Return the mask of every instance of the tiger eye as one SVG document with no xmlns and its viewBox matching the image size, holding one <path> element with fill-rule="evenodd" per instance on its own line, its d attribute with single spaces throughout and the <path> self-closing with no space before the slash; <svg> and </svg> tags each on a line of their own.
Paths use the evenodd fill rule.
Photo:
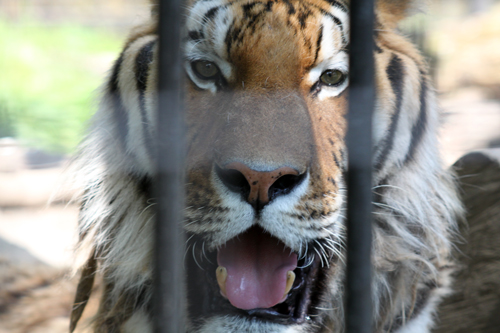
<svg viewBox="0 0 500 333">
<path fill-rule="evenodd" d="M 337 70 L 328 70 L 324 72 L 323 72 L 320 78 L 322 83 L 323 83 L 329 86 L 334 86 L 338 85 L 344 81 L 345 76 L 341 71 Z"/>
<path fill-rule="evenodd" d="M 216 77 L 218 75 L 219 71 L 218 67 L 213 62 L 201 60 L 193 63 L 193 68 L 196 73 L 203 79 L 212 79 Z"/>
</svg>

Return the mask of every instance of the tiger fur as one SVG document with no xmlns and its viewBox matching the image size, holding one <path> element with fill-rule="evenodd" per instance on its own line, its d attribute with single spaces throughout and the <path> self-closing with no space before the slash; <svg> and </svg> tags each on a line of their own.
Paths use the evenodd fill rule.
<svg viewBox="0 0 500 333">
<path fill-rule="evenodd" d="M 345 145 L 349 39 L 348 1 L 338 0 L 188 0 L 183 38 L 187 129 L 186 205 L 183 225 L 188 237 L 186 248 L 188 332 L 343 332 L 344 222 L 346 154 Z M 449 289 L 453 263 L 450 253 L 456 218 L 461 211 L 452 176 L 442 168 L 438 152 L 437 132 L 440 118 L 435 96 L 428 77 L 425 62 L 415 47 L 397 32 L 397 24 L 415 4 L 404 0 L 379 0 L 376 6 L 375 47 L 375 76 L 377 95 L 373 131 L 373 326 L 375 332 L 428 332 L 433 325 L 436 306 Z M 78 174 L 85 182 L 79 225 L 79 265 L 84 269 L 71 322 L 74 328 L 90 291 L 95 270 L 102 277 L 103 291 L 100 307 L 92 323 L 93 332 L 151 332 L 153 201 L 150 193 L 154 171 L 153 144 L 156 133 L 157 16 L 153 13 L 151 22 L 133 30 L 105 85 L 101 104 L 77 160 Z M 258 296 L 254 303 L 238 296 L 236 273 L 226 278 L 227 288 L 218 286 L 215 271 L 229 248 L 269 265 L 266 250 L 273 241 L 291 253 L 284 260 L 298 276 L 291 291 L 277 305 L 270 295 Z M 283 286 L 283 272 L 264 281 Z M 268 186 L 261 183 L 282 176 L 283 169 L 287 177 Z M 237 247 L 238 240 L 253 249 L 246 252 Z M 259 284 L 251 286 L 263 293 Z M 253 252 L 264 253 L 255 259 Z"/>
</svg>

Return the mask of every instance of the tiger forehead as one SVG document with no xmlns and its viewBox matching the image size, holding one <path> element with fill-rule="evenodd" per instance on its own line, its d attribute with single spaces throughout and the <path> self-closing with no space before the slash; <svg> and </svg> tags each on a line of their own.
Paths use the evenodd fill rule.
<svg viewBox="0 0 500 333">
<path fill-rule="evenodd" d="M 248 84 L 265 80 L 266 84 L 272 84 L 272 80 L 283 82 L 298 82 L 305 72 L 320 60 L 321 41 L 326 37 L 336 42 L 335 49 L 340 50 L 345 42 L 343 22 L 331 13 L 333 6 L 342 14 L 347 14 L 347 9 L 341 2 L 318 0 L 301 1 L 295 0 L 247 1 L 249 0 L 231 2 L 211 1 L 210 6 L 194 7 L 191 17 L 197 30 L 189 30 L 189 38 L 198 52 L 214 53 L 216 58 L 223 59 L 233 65 L 235 70 L 229 78 L 237 82 L 244 81 Z M 328 21 L 325 28 L 325 19 Z"/>
<path fill-rule="evenodd" d="M 319 25 L 318 18 L 311 15 L 302 19 L 302 24 L 298 21 L 297 16 L 292 17 L 288 14 L 289 8 L 281 8 L 271 11 L 262 11 L 261 6 L 253 6 L 252 8 L 246 7 L 246 12 L 235 17 L 244 17 L 237 24 L 231 27 L 226 39 L 228 59 L 236 68 L 235 80 L 247 82 L 248 86 L 265 84 L 269 86 L 284 85 L 297 85 L 304 73 L 305 69 L 312 66 L 315 58 L 316 46 L 319 35 Z M 238 35 L 243 33 L 244 39 Z"/>
</svg>

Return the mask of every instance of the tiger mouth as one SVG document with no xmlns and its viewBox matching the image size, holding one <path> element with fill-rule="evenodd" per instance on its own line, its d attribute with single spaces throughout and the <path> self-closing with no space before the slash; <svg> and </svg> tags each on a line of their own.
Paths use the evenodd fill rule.
<svg viewBox="0 0 500 333">
<path fill-rule="evenodd" d="M 321 287 L 326 277 L 326 269 L 312 247 L 309 252 L 300 257 L 288 248 L 278 239 L 266 233 L 259 227 L 253 227 L 232 239 L 216 251 L 210 251 L 196 250 L 194 244 L 191 250 L 193 254 L 187 256 L 189 310 L 193 322 L 201 324 L 205 318 L 217 315 L 235 315 L 240 317 L 257 318 L 263 321 L 288 325 L 304 323 L 317 313 L 314 304 L 318 304 L 321 293 Z M 254 289 L 238 295 L 242 290 L 238 290 L 238 286 L 243 282 L 254 279 L 250 284 Z M 274 260 L 258 258 L 267 255 L 262 254 L 262 250 L 266 250 L 274 255 Z M 285 286 L 289 276 L 288 272 L 292 272 L 295 278 L 290 286 Z M 221 268 L 226 270 L 221 279 Z M 264 272 L 271 269 L 274 273 Z M 252 274 L 260 277 L 252 278 Z M 281 295 L 283 288 L 286 293 Z M 257 294 L 256 299 L 250 299 Z M 236 279 L 231 283 L 230 278 Z M 250 254 L 244 252 L 256 252 Z M 226 280 L 221 283 L 225 276 Z M 243 257 L 246 253 L 247 259 Z M 232 256 L 230 260 L 226 258 Z M 260 265 L 265 267 L 255 267 Z M 265 286 L 255 286 L 257 284 Z"/>
</svg>

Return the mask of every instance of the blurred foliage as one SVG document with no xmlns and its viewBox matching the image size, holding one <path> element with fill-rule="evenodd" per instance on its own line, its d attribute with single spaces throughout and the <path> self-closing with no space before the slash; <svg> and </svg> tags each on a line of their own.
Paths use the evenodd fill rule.
<svg viewBox="0 0 500 333">
<path fill-rule="evenodd" d="M 69 24 L 65 25 L 51 26 L 29 22 L 10 23 L 5 21 L 0 22 L 0 136 L 14 136 L 30 146 L 54 152 L 71 153 L 80 140 L 85 129 L 86 123 L 96 108 L 97 90 L 103 80 L 107 69 L 120 50 L 122 38 L 106 30 L 79 26 Z"/>
</svg>

